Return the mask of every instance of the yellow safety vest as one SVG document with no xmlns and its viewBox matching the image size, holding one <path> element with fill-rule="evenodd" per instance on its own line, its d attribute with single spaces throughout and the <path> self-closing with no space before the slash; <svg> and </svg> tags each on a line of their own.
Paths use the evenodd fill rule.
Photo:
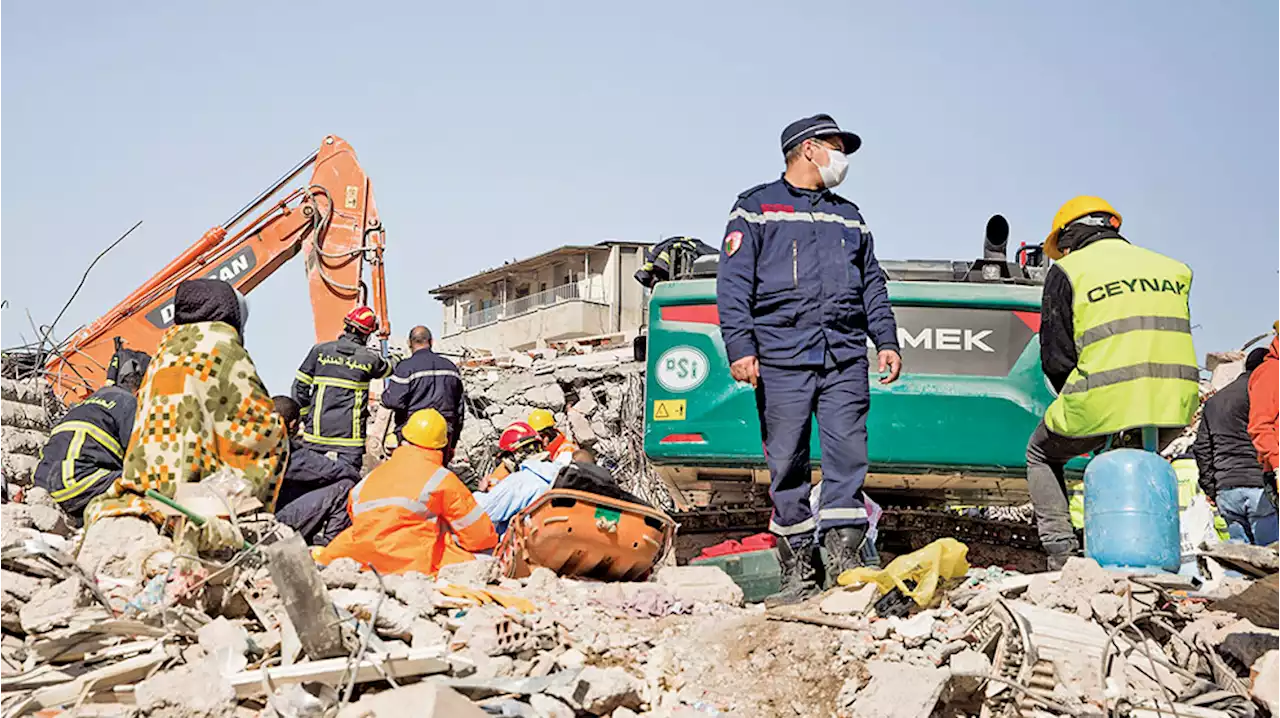
<svg viewBox="0 0 1280 718">
<path fill-rule="evenodd" d="M 1075 437 L 1103 436 L 1138 427 L 1182 427 L 1189 424 L 1199 404 L 1199 371 L 1191 335 L 1188 297 L 1193 273 L 1185 264 L 1119 239 L 1104 239 L 1066 256 L 1057 263 L 1069 278 L 1073 291 L 1074 336 L 1078 363 L 1044 417 L 1048 428 L 1059 435 Z"/>
</svg>

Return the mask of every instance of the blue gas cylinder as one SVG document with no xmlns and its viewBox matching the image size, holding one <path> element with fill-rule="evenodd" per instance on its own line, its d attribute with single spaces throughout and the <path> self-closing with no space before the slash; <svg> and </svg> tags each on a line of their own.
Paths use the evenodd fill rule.
<svg viewBox="0 0 1280 718">
<path fill-rule="evenodd" d="M 1084 477 L 1085 552 L 1102 566 L 1143 570 L 1177 571 L 1180 567 L 1180 534 L 1176 475 L 1171 464 L 1152 452 L 1133 449 L 1117 449 L 1099 455 L 1088 464 Z"/>
</svg>

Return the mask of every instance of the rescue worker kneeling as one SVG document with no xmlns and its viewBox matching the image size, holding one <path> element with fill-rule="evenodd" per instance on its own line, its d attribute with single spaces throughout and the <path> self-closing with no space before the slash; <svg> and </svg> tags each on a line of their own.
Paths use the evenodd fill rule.
<svg viewBox="0 0 1280 718">
<path fill-rule="evenodd" d="M 117 351 L 109 371 L 114 383 L 105 386 L 71 408 L 54 428 L 41 452 L 41 459 L 34 473 L 34 484 L 47 490 L 61 509 L 78 524 L 88 503 L 107 490 L 122 473 L 125 449 L 128 445 L 137 409 L 137 395 L 150 361 L 148 354 L 127 350 Z"/>
<path fill-rule="evenodd" d="M 442 566 L 474 560 L 473 553 L 492 549 L 499 540 L 492 523 L 461 480 L 441 464 L 449 433 L 444 417 L 432 408 L 414 412 L 402 430 L 403 441 L 390 457 L 351 490 L 347 506 L 353 524 L 314 556 L 323 565 L 343 556 L 377 569 L 380 573 L 393 574 L 415 571 L 433 575 Z"/>
<path fill-rule="evenodd" d="M 545 409 L 537 409 L 529 414 L 527 424 L 540 435 L 551 460 L 561 464 L 569 464 L 573 453 L 580 448 L 556 427 L 554 416 L 551 412 Z"/>
</svg>

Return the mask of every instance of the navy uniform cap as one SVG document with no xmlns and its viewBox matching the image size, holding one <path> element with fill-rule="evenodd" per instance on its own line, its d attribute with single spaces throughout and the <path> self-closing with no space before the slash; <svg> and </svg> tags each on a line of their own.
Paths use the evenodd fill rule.
<svg viewBox="0 0 1280 718">
<path fill-rule="evenodd" d="M 860 137 L 854 133 L 842 131 L 830 115 L 819 114 L 798 120 L 788 125 L 783 131 L 781 137 L 781 146 L 783 155 L 807 139 L 831 136 L 839 136 L 844 144 L 845 154 L 851 154 L 859 149 L 861 142 Z"/>
</svg>

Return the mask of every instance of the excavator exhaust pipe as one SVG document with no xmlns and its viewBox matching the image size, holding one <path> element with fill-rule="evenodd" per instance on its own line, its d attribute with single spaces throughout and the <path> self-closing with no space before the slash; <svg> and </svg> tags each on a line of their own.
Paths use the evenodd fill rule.
<svg viewBox="0 0 1280 718">
<path fill-rule="evenodd" d="M 1009 223 L 1000 213 L 990 216 L 986 226 L 984 238 L 984 251 L 983 258 L 989 260 L 998 260 L 1003 261 L 1007 259 L 1007 245 L 1009 234 Z"/>
</svg>

